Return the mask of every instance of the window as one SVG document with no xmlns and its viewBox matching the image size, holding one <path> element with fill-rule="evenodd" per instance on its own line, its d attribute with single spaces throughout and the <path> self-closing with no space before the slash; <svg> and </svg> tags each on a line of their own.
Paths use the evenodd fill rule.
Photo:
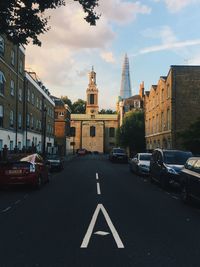
<svg viewBox="0 0 200 267">
<path fill-rule="evenodd" d="M 0 94 L 3 95 L 4 95 L 5 88 L 5 84 L 6 80 L 4 75 L 3 72 L 0 71 Z"/>
<path fill-rule="evenodd" d="M 4 110 L 2 105 L 0 105 L 0 127 L 3 127 L 3 120 L 4 114 Z"/>
<path fill-rule="evenodd" d="M 21 129 L 22 127 L 22 116 L 20 112 L 18 115 L 18 128 Z"/>
<path fill-rule="evenodd" d="M 30 114 L 27 114 L 27 120 L 26 125 L 27 123 L 27 128 L 30 128 Z"/>
<path fill-rule="evenodd" d="M 30 89 L 28 89 L 27 92 L 27 101 L 30 102 Z"/>
<path fill-rule="evenodd" d="M 19 101 L 22 101 L 22 89 L 20 88 L 18 92 L 18 95 Z"/>
<path fill-rule="evenodd" d="M 15 63 L 15 51 L 13 50 L 11 50 L 11 63 L 14 67 Z"/>
<path fill-rule="evenodd" d="M 64 116 L 64 112 L 59 112 L 59 116 Z"/>
<path fill-rule="evenodd" d="M 4 140 L 0 139 L 0 151 L 2 151 L 3 147 L 3 141 Z"/>
<path fill-rule="evenodd" d="M 11 80 L 10 83 L 10 95 L 14 96 L 15 89 L 15 85 L 13 80 Z"/>
<path fill-rule="evenodd" d="M 76 128 L 75 127 L 71 127 L 70 130 L 70 135 L 71 137 L 75 137 L 76 135 Z"/>
<path fill-rule="evenodd" d="M 4 54 L 5 48 L 5 44 L 4 40 L 2 36 L 0 36 L 0 56 L 3 56 Z"/>
<path fill-rule="evenodd" d="M 31 102 L 34 106 L 35 101 L 35 97 L 34 93 L 32 93 L 31 98 Z"/>
<path fill-rule="evenodd" d="M 170 96 L 170 87 L 168 83 L 167 85 L 167 98 L 171 97 Z"/>
<path fill-rule="evenodd" d="M 90 137 L 94 137 L 96 134 L 96 130 L 95 126 L 90 126 Z"/>
<path fill-rule="evenodd" d="M 39 108 L 39 100 L 37 96 L 36 101 L 36 107 Z"/>
<path fill-rule="evenodd" d="M 94 104 L 94 94 L 90 94 L 90 104 Z"/>
<path fill-rule="evenodd" d="M 42 100 L 40 100 L 40 110 L 42 110 Z"/>
<path fill-rule="evenodd" d="M 167 109 L 167 128 L 169 131 L 170 127 L 170 111 L 171 110 Z"/>
<path fill-rule="evenodd" d="M 23 69 L 23 63 L 21 58 L 19 61 L 19 71 L 22 75 Z"/>
<path fill-rule="evenodd" d="M 31 116 L 31 129 L 34 129 L 34 118 L 35 117 Z"/>
<path fill-rule="evenodd" d="M 161 100 L 163 103 L 164 99 L 164 89 L 162 89 L 161 96 Z"/>
<path fill-rule="evenodd" d="M 164 117 L 164 113 L 162 111 L 161 116 L 161 131 L 164 130 L 165 126 Z"/>
<path fill-rule="evenodd" d="M 11 109 L 10 114 L 10 127 L 12 127 L 13 129 L 14 125 L 14 113 Z"/>
<path fill-rule="evenodd" d="M 114 127 L 110 127 L 109 130 L 109 137 L 115 137 L 115 128 Z"/>
<path fill-rule="evenodd" d="M 10 150 L 12 151 L 14 147 L 13 145 L 13 141 L 10 141 Z"/>
</svg>

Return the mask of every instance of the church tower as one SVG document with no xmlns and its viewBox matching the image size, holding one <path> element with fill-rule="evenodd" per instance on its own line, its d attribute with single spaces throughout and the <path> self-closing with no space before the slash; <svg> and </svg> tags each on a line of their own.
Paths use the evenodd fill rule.
<svg viewBox="0 0 200 267">
<path fill-rule="evenodd" d="M 125 55 L 122 71 L 122 77 L 121 81 L 120 96 L 123 100 L 124 99 L 131 97 L 132 94 L 131 89 L 130 75 L 129 70 L 129 61 L 126 53 Z"/>
<path fill-rule="evenodd" d="M 87 114 L 98 114 L 99 109 L 98 102 L 98 91 L 96 83 L 96 72 L 95 74 L 94 69 L 92 66 L 92 70 L 89 74 L 89 82 L 88 87 L 86 92 L 87 96 L 86 113 Z"/>
</svg>

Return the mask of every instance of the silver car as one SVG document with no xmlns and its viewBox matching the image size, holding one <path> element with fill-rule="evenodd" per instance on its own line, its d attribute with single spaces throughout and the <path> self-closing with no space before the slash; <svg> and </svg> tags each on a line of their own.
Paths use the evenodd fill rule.
<svg viewBox="0 0 200 267">
<path fill-rule="evenodd" d="M 153 154 L 149 153 L 138 153 L 131 159 L 130 159 L 129 163 L 130 171 L 138 174 L 142 174 L 149 175 L 150 163 L 151 155 Z"/>
</svg>

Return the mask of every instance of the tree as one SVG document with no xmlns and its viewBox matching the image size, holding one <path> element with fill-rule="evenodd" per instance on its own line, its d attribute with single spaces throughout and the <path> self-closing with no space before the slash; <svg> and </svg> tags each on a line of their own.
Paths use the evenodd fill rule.
<svg viewBox="0 0 200 267">
<path fill-rule="evenodd" d="M 66 96 L 61 96 L 61 98 L 65 104 L 67 104 L 70 108 L 72 111 L 72 101 Z"/>
<path fill-rule="evenodd" d="M 196 121 L 190 125 L 187 130 L 186 130 L 181 133 L 180 134 L 181 140 L 182 138 L 182 143 L 185 148 L 186 149 L 191 151 L 195 154 L 199 154 L 200 152 L 200 118 L 198 118 L 197 121 Z"/>
<path fill-rule="evenodd" d="M 116 114 L 116 111 L 114 111 L 110 109 L 104 110 L 106 109 L 101 109 L 99 112 L 99 114 Z"/>
<path fill-rule="evenodd" d="M 49 30 L 49 27 L 47 26 L 49 18 L 44 16 L 44 12 L 48 9 L 54 9 L 61 6 L 65 5 L 65 0 L 4 0 L 0 0 L 0 34 L 4 34 L 15 44 L 28 44 L 31 38 L 33 43 L 40 46 L 41 42 L 38 38 L 39 34 L 43 34 Z M 97 5 L 99 0 L 73 0 L 79 2 L 83 9 L 86 14 L 85 20 L 91 25 L 96 25 L 96 21 L 99 17 L 94 10 Z"/>
<path fill-rule="evenodd" d="M 140 111 L 134 112 L 136 111 L 131 111 L 127 113 L 126 113 L 122 126 L 118 129 L 117 134 L 117 144 L 126 147 L 128 147 L 131 154 L 134 153 L 145 150 L 145 134 L 144 117 L 144 113 Z"/>
<path fill-rule="evenodd" d="M 79 99 L 73 103 L 72 106 L 72 113 L 77 114 L 85 114 L 86 108 L 86 101 L 82 100 L 83 99 Z"/>
</svg>

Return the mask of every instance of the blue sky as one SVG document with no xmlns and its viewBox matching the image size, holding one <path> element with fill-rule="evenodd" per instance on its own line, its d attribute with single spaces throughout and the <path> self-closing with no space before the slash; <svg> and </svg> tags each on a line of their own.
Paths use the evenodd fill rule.
<svg viewBox="0 0 200 267">
<path fill-rule="evenodd" d="M 121 79 L 122 66 L 125 53 L 127 53 L 129 58 L 132 89 L 133 95 L 138 93 L 139 85 L 143 80 L 145 85 L 145 90 L 148 90 L 152 84 L 157 84 L 159 77 L 167 75 L 170 65 L 200 65 L 200 0 L 148 0 L 144 1 L 118 0 L 99 0 L 99 6 L 97 12 L 101 12 L 101 17 L 96 27 L 90 26 L 83 20 L 84 15 L 79 4 L 70 0 L 66 6 L 55 10 L 50 10 L 47 15 L 52 15 L 49 23 L 51 30 L 40 38 L 42 42 L 42 47 L 37 47 L 30 44 L 26 49 L 26 66 L 28 70 L 35 71 L 40 78 L 53 95 L 59 96 L 66 95 L 73 101 L 79 98 L 85 99 L 86 91 L 88 83 L 88 73 L 93 65 L 97 75 L 97 84 L 99 91 L 99 104 L 100 108 L 110 108 L 115 109 L 117 96 L 119 95 Z"/>
</svg>

